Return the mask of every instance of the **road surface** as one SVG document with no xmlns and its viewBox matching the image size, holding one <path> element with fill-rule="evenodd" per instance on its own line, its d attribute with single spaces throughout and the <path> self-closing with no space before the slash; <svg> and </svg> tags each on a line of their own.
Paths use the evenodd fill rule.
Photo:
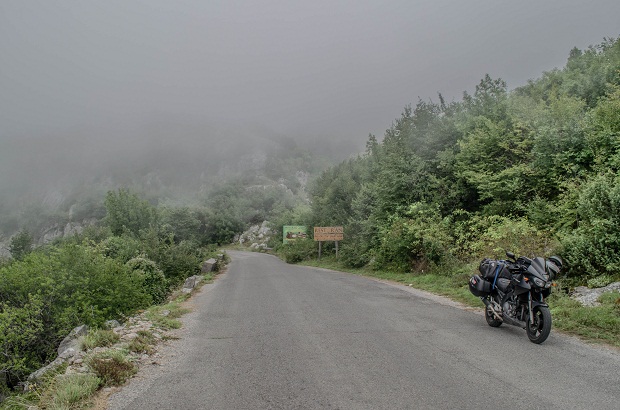
<svg viewBox="0 0 620 410">
<path fill-rule="evenodd" d="M 585 345 L 573 338 L 553 333 L 542 346 L 529 342 L 524 330 L 504 325 L 499 328 L 488 327 L 481 313 L 438 302 L 404 286 L 393 285 L 355 275 L 287 264 L 269 254 L 234 252 L 228 271 L 192 299 L 194 311 L 184 317 L 183 337 L 166 347 L 161 365 L 148 367 L 109 400 L 109 409 L 505 409 L 620 409 L 620 354 L 614 350 Z"/>
</svg>

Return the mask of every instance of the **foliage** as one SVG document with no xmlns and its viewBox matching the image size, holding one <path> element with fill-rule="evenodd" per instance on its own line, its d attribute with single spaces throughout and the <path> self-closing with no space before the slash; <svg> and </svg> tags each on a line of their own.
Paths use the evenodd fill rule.
<svg viewBox="0 0 620 410">
<path fill-rule="evenodd" d="M 33 239 L 31 234 L 26 230 L 22 230 L 11 238 L 9 246 L 9 251 L 14 259 L 19 260 L 23 258 L 26 255 L 31 252 L 33 244 Z"/>
<path fill-rule="evenodd" d="M 44 361 L 37 354 L 40 338 L 44 331 L 43 306 L 40 296 L 29 294 L 24 304 L 20 307 L 14 307 L 4 302 L 0 302 L 0 373 L 5 375 L 9 385 L 13 385 L 18 381 L 22 380 L 24 374 L 37 367 Z"/>
<path fill-rule="evenodd" d="M 87 356 L 84 361 L 90 369 L 100 378 L 102 386 L 117 386 L 122 384 L 137 372 L 137 366 L 129 358 L 126 352 L 114 349 L 110 349 Z"/>
<path fill-rule="evenodd" d="M 443 222 L 441 216 L 436 208 L 423 203 L 414 203 L 405 211 L 403 216 L 394 215 L 380 234 L 382 238 L 381 244 L 377 250 L 375 266 L 395 269 L 399 271 L 420 270 L 428 270 L 431 264 L 438 264 L 442 262 L 448 257 L 447 252 L 451 244 L 451 238 L 447 227 Z"/>
<path fill-rule="evenodd" d="M 110 191 L 107 193 L 105 201 L 106 212 L 106 221 L 111 230 L 114 235 L 120 235 L 125 232 L 129 232 L 135 235 L 139 234 L 140 230 L 146 229 L 153 225 L 156 221 L 157 216 L 154 207 L 144 200 L 142 200 L 135 194 L 126 189 L 120 189 L 116 192 Z"/>
<path fill-rule="evenodd" d="M 602 275 L 617 275 L 620 271 L 620 256 L 617 251 L 617 245 L 620 241 L 620 177 L 613 174 L 595 176 L 583 186 L 577 204 L 578 223 L 576 228 L 565 235 L 563 241 L 565 249 L 564 253 L 568 266 L 568 273 L 573 276 L 596 277 Z"/>
<path fill-rule="evenodd" d="M 318 247 L 317 243 L 309 239 L 299 239 L 286 244 L 279 248 L 279 251 L 283 256 L 286 262 L 292 264 L 318 257 Z"/>
<path fill-rule="evenodd" d="M 128 314 L 151 303 L 151 296 L 141 288 L 142 279 L 119 261 L 100 255 L 95 248 L 69 243 L 59 247 L 51 248 L 45 252 L 33 252 L 22 260 L 0 269 L 0 298 L 2 315 L 6 316 L 1 325 L 8 327 L 2 333 L 3 349 L 13 350 L 8 363 L 2 362 L 2 372 L 9 372 L 9 385 L 13 384 L 53 357 L 58 344 L 76 325 L 85 324 L 92 326 L 102 325 L 106 320 Z"/>
<path fill-rule="evenodd" d="M 504 81 L 485 75 L 472 94 L 465 93 L 462 100 L 446 103 L 440 94 L 438 103 L 420 100 L 413 109 L 407 106 L 386 132 L 381 143 L 371 134 L 365 155 L 344 162 L 323 172 L 311 190 L 311 226 L 344 225 L 347 235 L 342 247 L 342 262 L 351 267 L 372 266 L 379 269 L 383 267 L 405 272 L 426 270 L 433 265 L 454 263 L 454 258 L 467 262 L 483 256 L 503 257 L 506 250 L 522 255 L 544 255 L 560 252 L 566 259 L 565 270 L 572 278 L 581 277 L 583 283 L 599 276 L 618 277 L 620 266 L 616 249 L 619 242 L 616 199 L 620 161 L 620 40 L 606 39 L 603 43 L 584 51 L 572 49 L 565 69 L 544 73 L 542 77 L 512 91 L 508 90 Z"/>
<path fill-rule="evenodd" d="M 163 272 L 158 268 L 156 263 L 144 257 L 138 257 L 129 260 L 126 264 L 130 269 L 142 279 L 142 288 L 152 297 L 152 302 L 158 304 L 165 301 L 168 291 L 168 282 Z"/>
</svg>

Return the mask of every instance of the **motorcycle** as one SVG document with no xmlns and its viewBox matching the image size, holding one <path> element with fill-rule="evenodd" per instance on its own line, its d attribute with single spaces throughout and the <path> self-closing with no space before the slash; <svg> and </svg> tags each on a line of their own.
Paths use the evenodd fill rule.
<svg viewBox="0 0 620 410">
<path fill-rule="evenodd" d="M 469 281 L 469 288 L 472 294 L 479 297 L 485 305 L 485 318 L 489 326 L 498 327 L 503 323 L 520 327 L 526 330 L 527 335 L 530 341 L 537 344 L 543 343 L 548 337 L 551 331 L 552 321 L 550 310 L 545 300 L 550 294 L 553 281 L 562 268 L 562 260 L 555 255 L 546 259 L 539 257 L 531 259 L 523 256 L 516 258 L 512 252 L 506 252 L 507 260 L 496 260 L 486 259 L 482 261 L 479 268 L 480 274 L 472 276 Z"/>
</svg>

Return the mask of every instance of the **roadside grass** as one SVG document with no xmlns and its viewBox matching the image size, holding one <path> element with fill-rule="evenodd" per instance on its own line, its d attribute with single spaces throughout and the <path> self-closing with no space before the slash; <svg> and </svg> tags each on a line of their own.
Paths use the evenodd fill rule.
<svg viewBox="0 0 620 410">
<path fill-rule="evenodd" d="M 45 409 L 55 410 L 66 409 L 78 409 L 88 407 L 92 404 L 91 397 L 98 389 L 101 384 L 102 380 L 93 374 L 73 374 L 69 375 L 57 375 L 47 389 L 41 395 L 38 407 Z"/>
<path fill-rule="evenodd" d="M 577 336 L 584 340 L 595 343 L 603 343 L 620 348 L 620 292 L 605 293 L 599 300 L 601 306 L 585 307 L 569 297 L 569 288 L 559 281 L 559 286 L 548 300 L 552 315 L 554 328 L 566 333 Z M 322 257 L 321 261 L 314 259 L 301 262 L 303 265 L 323 268 L 346 272 L 400 283 L 447 297 L 472 307 L 482 307 L 480 300 L 469 292 L 468 281 L 471 276 L 477 273 L 478 263 L 460 264 L 453 267 L 433 267 L 430 272 L 420 273 L 402 273 L 379 270 L 375 271 L 369 268 L 347 268 L 332 255 Z"/>
<path fill-rule="evenodd" d="M 151 355 L 155 352 L 154 346 L 157 342 L 156 338 L 155 338 L 151 332 L 143 330 L 137 332 L 137 337 L 132 340 L 128 343 L 127 348 L 130 352 L 141 353 Z"/>
<path fill-rule="evenodd" d="M 38 408 L 39 403 L 43 395 L 52 388 L 55 378 L 64 374 L 68 366 L 66 363 L 64 363 L 43 376 L 38 383 L 28 385 L 28 389 L 22 393 L 14 392 L 1 403 L 0 404 L 0 410 L 20 410 L 32 408 Z"/>
<path fill-rule="evenodd" d="M 560 293 L 552 294 L 549 300 L 554 326 L 570 334 L 579 336 L 590 341 L 607 343 L 620 348 L 620 293 L 616 291 L 602 295 L 599 299 L 601 306 L 586 307 L 582 306 L 579 302 L 572 299 L 565 293 Z"/>
<path fill-rule="evenodd" d="M 111 346 L 117 342 L 120 338 L 120 336 L 111 330 L 101 329 L 96 329 L 89 331 L 89 333 L 82 338 L 81 343 L 82 350 L 90 350 L 97 347 L 107 347 Z"/>
<path fill-rule="evenodd" d="M 118 386 L 122 384 L 137 372 L 137 365 L 131 361 L 126 350 L 109 349 L 86 357 L 85 362 L 90 369 L 100 378 L 102 386 Z"/>
<path fill-rule="evenodd" d="M 151 306 L 146 312 L 146 318 L 156 326 L 165 330 L 177 329 L 182 326 L 181 322 L 176 319 L 189 312 L 189 309 L 181 307 L 181 303 L 189 298 L 189 294 L 182 294 L 177 297 L 171 302 L 164 305 Z"/>
</svg>

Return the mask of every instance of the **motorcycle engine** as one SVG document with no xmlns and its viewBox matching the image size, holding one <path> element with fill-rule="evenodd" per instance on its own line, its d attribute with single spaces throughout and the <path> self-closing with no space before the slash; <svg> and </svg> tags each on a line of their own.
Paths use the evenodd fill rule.
<svg viewBox="0 0 620 410">
<path fill-rule="evenodd" d="M 502 307 L 503 311 L 504 314 L 513 318 L 516 318 L 516 313 L 517 315 L 516 308 L 517 304 L 516 303 L 516 298 L 513 294 L 507 301 L 503 303 Z"/>
</svg>

